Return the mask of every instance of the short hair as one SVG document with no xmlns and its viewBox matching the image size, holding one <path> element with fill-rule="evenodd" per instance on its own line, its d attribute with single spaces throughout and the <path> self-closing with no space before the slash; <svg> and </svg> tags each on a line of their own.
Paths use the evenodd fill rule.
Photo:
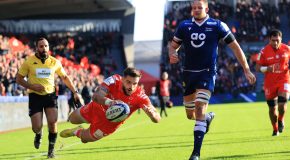
<svg viewBox="0 0 290 160">
<path fill-rule="evenodd" d="M 43 37 L 39 37 L 36 41 L 35 44 L 36 48 L 38 46 L 38 42 L 44 40 L 46 40 L 48 43 L 48 40 L 47 39 Z"/>
<path fill-rule="evenodd" d="M 272 29 L 269 33 L 268 35 L 269 37 L 270 38 L 274 36 L 274 37 L 278 36 L 282 37 L 282 32 L 280 30 L 276 29 Z"/>
<path fill-rule="evenodd" d="M 123 72 L 123 76 L 126 77 L 126 76 L 135 77 L 141 77 L 142 75 L 140 71 L 132 67 L 127 67 Z"/>
<path fill-rule="evenodd" d="M 194 2 L 195 1 L 201 1 L 205 3 L 207 6 L 208 4 L 208 0 L 192 0 L 191 3 L 192 5 Z"/>
</svg>

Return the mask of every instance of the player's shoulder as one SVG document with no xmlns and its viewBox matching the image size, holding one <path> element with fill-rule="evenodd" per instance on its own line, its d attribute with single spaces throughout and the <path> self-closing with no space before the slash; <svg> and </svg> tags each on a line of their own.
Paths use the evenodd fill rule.
<svg viewBox="0 0 290 160">
<path fill-rule="evenodd" d="M 289 52 L 290 50 L 290 46 L 286 45 L 288 44 L 281 43 L 281 48 Z"/>
<path fill-rule="evenodd" d="M 32 61 L 33 61 L 37 59 L 38 58 L 34 55 L 29 55 L 31 56 L 27 56 L 26 61 L 29 61 L 27 62 Z"/>
<path fill-rule="evenodd" d="M 49 55 L 48 59 L 50 60 L 52 64 L 57 64 L 61 65 L 61 61 L 54 57 L 50 55 Z"/>
<path fill-rule="evenodd" d="M 148 97 L 145 92 L 144 89 L 143 89 L 139 86 L 137 86 L 135 93 L 135 95 L 139 98 L 144 99 L 148 98 Z"/>
<path fill-rule="evenodd" d="M 120 75 L 116 74 L 115 74 L 111 76 L 106 78 L 106 79 L 102 82 L 108 86 L 113 85 L 111 84 L 116 84 L 121 83 L 122 77 Z"/>
<path fill-rule="evenodd" d="M 193 23 L 192 19 L 186 19 L 182 21 L 181 20 L 180 25 L 182 27 L 184 27 L 193 25 Z"/>
</svg>

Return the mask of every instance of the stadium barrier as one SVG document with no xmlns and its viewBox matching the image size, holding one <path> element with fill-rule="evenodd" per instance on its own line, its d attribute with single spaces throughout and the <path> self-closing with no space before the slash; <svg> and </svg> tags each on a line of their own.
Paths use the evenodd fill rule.
<svg viewBox="0 0 290 160">
<path fill-rule="evenodd" d="M 31 123 L 30 118 L 28 115 L 28 97 L 26 96 L 21 97 L 11 96 L 0 96 L 0 132 L 23 128 L 31 127 Z M 67 120 L 68 116 L 68 103 L 67 96 L 59 96 L 58 99 L 58 122 L 62 122 Z M 47 125 L 47 121 L 45 115 L 45 113 L 44 116 L 43 123 Z"/>
</svg>

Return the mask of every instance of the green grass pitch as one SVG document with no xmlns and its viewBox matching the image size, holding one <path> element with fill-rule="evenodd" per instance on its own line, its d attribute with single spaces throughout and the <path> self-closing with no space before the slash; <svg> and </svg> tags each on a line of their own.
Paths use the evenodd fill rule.
<svg viewBox="0 0 290 160">
<path fill-rule="evenodd" d="M 151 122 L 144 112 L 140 114 L 136 113 L 115 133 L 97 142 L 82 144 L 78 138 L 74 137 L 65 139 L 58 137 L 56 148 L 56 159 L 79 160 L 87 159 L 94 160 L 188 160 L 193 148 L 193 129 L 194 121 L 187 120 L 185 114 L 184 107 L 175 107 L 171 109 L 167 109 L 169 115 L 166 119 L 164 116 L 160 124 L 155 124 Z M 290 160 L 290 113 L 286 113 L 286 117 L 285 122 L 286 124 L 284 132 L 277 137 L 271 137 L 272 129 L 268 115 L 268 109 L 265 102 L 259 103 L 242 103 L 230 104 L 210 105 L 207 111 L 214 111 L 216 115 L 209 132 L 205 137 L 203 144 L 201 155 L 201 160 L 220 160 L 224 159 L 251 160 L 258 160 L 256 159 L 267 160 L 273 159 L 280 160 Z M 0 134 L 0 160 L 5 159 L 46 159 L 47 149 L 47 130 L 45 125 L 43 142 L 39 150 L 34 149 L 33 144 L 33 140 L 34 136 L 30 128 L 12 132 Z M 58 125 L 59 131 L 66 128 L 75 126 L 68 123 L 63 123 Z"/>
</svg>

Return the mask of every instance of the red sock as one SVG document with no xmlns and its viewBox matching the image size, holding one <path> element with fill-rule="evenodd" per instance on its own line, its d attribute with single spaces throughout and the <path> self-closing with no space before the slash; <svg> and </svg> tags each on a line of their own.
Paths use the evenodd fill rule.
<svg viewBox="0 0 290 160">
<path fill-rule="evenodd" d="M 75 134 L 79 139 L 81 136 L 81 131 L 84 129 L 80 128 L 82 129 L 78 129 Z"/>
<path fill-rule="evenodd" d="M 272 123 L 273 129 L 274 131 L 278 131 L 278 123 Z"/>
<path fill-rule="evenodd" d="M 285 122 L 284 121 L 284 114 L 280 115 L 279 113 L 278 120 L 279 121 Z"/>
</svg>

